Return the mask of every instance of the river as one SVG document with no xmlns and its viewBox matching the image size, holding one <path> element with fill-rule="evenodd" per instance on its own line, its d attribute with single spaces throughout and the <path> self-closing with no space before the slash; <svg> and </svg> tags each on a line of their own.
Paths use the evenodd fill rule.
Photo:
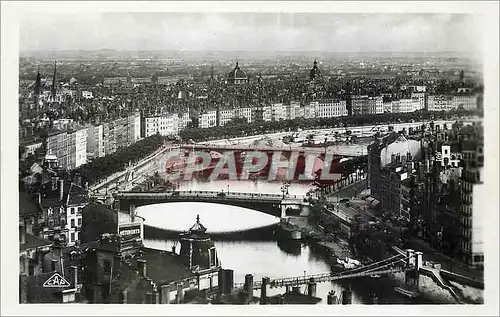
<svg viewBox="0 0 500 317">
<path fill-rule="evenodd" d="M 241 239 L 237 237 L 230 240 L 214 238 L 219 258 L 223 268 L 234 270 L 234 283 L 243 283 L 246 274 L 253 274 L 256 281 L 265 276 L 274 277 L 290 277 L 330 272 L 330 266 L 320 253 L 310 246 L 300 243 L 291 245 L 276 242 L 272 236 L 266 235 L 265 237 L 247 238 Z M 279 222 L 279 218 L 252 210 L 238 207 L 205 203 L 172 203 L 144 206 L 138 208 L 138 214 L 145 218 L 145 225 L 169 231 L 183 231 L 188 229 L 195 223 L 196 215 L 200 215 L 201 223 L 208 229 L 208 233 L 216 234 L 235 232 L 243 232 L 257 228 L 262 228 L 263 232 Z M 323 283 L 317 284 L 317 296 L 323 300 L 319 304 L 326 304 L 326 298 L 329 291 L 334 290 L 337 294 L 350 285 L 353 291 L 352 304 L 372 303 L 371 295 L 375 293 L 380 303 L 402 304 L 409 301 L 396 294 L 393 290 L 394 283 L 388 278 L 365 278 L 356 281 Z M 266 183 L 218 181 L 210 183 L 185 183 L 183 189 L 200 190 L 206 189 L 215 190 L 225 190 L 228 184 L 230 191 L 237 191 L 279 193 L 279 184 Z M 168 234 L 164 236 L 145 237 L 145 245 L 152 248 L 170 251 L 174 242 Z M 291 194 L 298 194 L 305 193 L 310 186 L 299 184 L 292 184 L 290 188 Z M 285 289 L 271 289 L 270 295 L 282 294 Z M 256 291 L 255 296 L 261 295 Z"/>
</svg>

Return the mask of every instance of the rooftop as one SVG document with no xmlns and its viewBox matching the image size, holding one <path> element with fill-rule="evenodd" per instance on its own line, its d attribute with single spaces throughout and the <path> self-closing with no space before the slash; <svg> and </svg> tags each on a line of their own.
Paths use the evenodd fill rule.
<svg viewBox="0 0 500 317">
<path fill-rule="evenodd" d="M 152 279 L 158 284 L 163 284 L 168 283 L 189 277 L 193 275 L 188 266 L 184 264 L 180 256 L 166 251 L 147 248 L 142 248 L 143 253 L 143 257 L 147 262 L 147 276 Z"/>
<path fill-rule="evenodd" d="M 25 236 L 25 240 L 26 242 L 22 244 L 20 244 L 20 251 L 24 251 L 30 249 L 35 249 L 41 247 L 47 246 L 48 247 L 52 245 L 53 244 L 52 242 L 36 236 L 30 234 L 26 234 Z"/>
<path fill-rule="evenodd" d="M 22 192 L 19 192 L 19 215 L 22 216 L 26 216 L 28 215 L 41 213 L 41 210 L 34 196 L 34 195 Z"/>
<path fill-rule="evenodd" d="M 240 69 L 238 62 L 236 62 L 236 65 L 234 69 L 229 73 L 228 78 L 231 79 L 247 79 L 247 75 L 244 71 Z"/>
<path fill-rule="evenodd" d="M 27 299 L 29 303 L 61 303 L 62 301 L 61 292 L 68 288 L 62 287 L 43 287 L 43 284 L 56 272 L 50 272 L 32 276 L 24 276 L 21 278 L 25 280 L 27 291 Z M 21 285 L 23 282 L 21 279 Z"/>
</svg>

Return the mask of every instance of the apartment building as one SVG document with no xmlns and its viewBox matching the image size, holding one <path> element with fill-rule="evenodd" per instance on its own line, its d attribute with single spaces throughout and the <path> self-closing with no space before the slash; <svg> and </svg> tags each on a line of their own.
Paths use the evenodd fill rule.
<svg viewBox="0 0 500 317">
<path fill-rule="evenodd" d="M 295 101 L 291 101 L 289 105 L 287 105 L 286 112 L 287 110 L 286 116 L 287 114 L 287 119 L 292 120 L 298 117 L 300 117 L 299 112 L 300 114 L 300 103 Z"/>
<path fill-rule="evenodd" d="M 232 120 L 235 116 L 235 111 L 232 109 L 219 109 L 218 112 L 218 124 L 219 126 L 223 126 L 228 122 Z"/>
<path fill-rule="evenodd" d="M 462 95 L 454 95 L 452 98 L 452 108 L 455 109 L 462 108 L 465 110 L 476 110 L 477 108 L 478 100 L 478 96 L 476 95 L 470 95 L 466 94 L 464 95 L 460 94 Z"/>
<path fill-rule="evenodd" d="M 330 100 L 326 101 L 317 101 L 312 103 L 315 109 L 315 116 L 318 118 L 330 118 L 334 117 L 347 116 L 348 114 L 347 108 L 345 100 Z"/>
<path fill-rule="evenodd" d="M 483 227 L 485 220 L 488 216 L 488 206 L 489 194 L 488 190 L 484 185 L 484 179 L 485 175 L 484 168 L 484 131 L 481 125 L 475 126 L 467 126 L 462 129 L 462 132 L 470 134 L 467 130 L 472 130 L 475 137 L 467 139 L 462 142 L 462 147 L 464 163 L 464 169 L 462 173 L 461 184 L 461 216 L 460 220 L 461 226 L 461 236 L 460 247 L 463 261 L 472 266 L 480 267 L 484 267 L 484 249 L 483 245 L 484 235 Z"/>
<path fill-rule="evenodd" d="M 243 118 L 243 117 L 247 119 L 247 122 L 251 123 L 253 120 L 252 116 L 253 110 L 252 108 L 246 107 L 244 108 L 236 108 L 234 111 L 234 116 L 237 117 Z"/>
<path fill-rule="evenodd" d="M 406 98 L 404 99 L 400 99 L 399 102 L 398 107 L 398 111 L 396 112 L 403 113 L 408 113 L 423 109 L 421 106 L 419 99 Z"/>
<path fill-rule="evenodd" d="M 426 96 L 425 92 L 412 92 L 410 97 L 412 98 L 410 99 L 417 99 L 419 103 L 419 109 L 425 109 L 426 103 Z"/>
<path fill-rule="evenodd" d="M 157 133 L 164 136 L 173 136 L 178 135 L 179 131 L 179 118 L 178 114 L 169 114 L 171 115 L 163 116 L 151 117 L 145 118 L 145 137 L 148 137 L 157 134 Z"/>
<path fill-rule="evenodd" d="M 199 115 L 199 127 L 202 128 L 208 128 L 215 127 L 217 124 L 217 111 L 215 110 L 211 110 L 213 111 L 208 111 Z"/>
<path fill-rule="evenodd" d="M 81 127 L 73 130 L 63 131 L 50 131 L 46 138 L 47 144 L 47 150 L 48 150 L 57 157 L 59 165 L 63 168 L 70 170 L 74 169 L 81 165 L 85 164 L 87 160 L 87 128 Z"/>
<path fill-rule="evenodd" d="M 287 118 L 287 112 L 286 108 L 288 108 L 282 103 L 277 103 L 275 104 L 271 104 L 271 120 L 274 121 L 286 120 Z"/>
<path fill-rule="evenodd" d="M 453 109 L 454 109 L 453 103 L 452 100 L 452 96 L 446 95 L 430 95 L 429 97 L 428 95 L 428 100 L 427 109 L 430 111 L 449 111 Z"/>
</svg>

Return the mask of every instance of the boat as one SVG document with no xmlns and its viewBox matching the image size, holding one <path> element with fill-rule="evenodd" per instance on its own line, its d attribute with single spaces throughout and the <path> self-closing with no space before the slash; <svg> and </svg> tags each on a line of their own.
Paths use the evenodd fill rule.
<svg viewBox="0 0 500 317">
<path fill-rule="evenodd" d="M 278 239 L 291 240 L 301 240 L 302 238 L 302 233 L 301 231 L 282 219 L 275 233 Z"/>
<path fill-rule="evenodd" d="M 419 292 L 417 292 L 409 290 L 399 287 L 395 287 L 394 290 L 398 293 L 406 297 L 413 298 L 417 297 L 419 296 Z"/>
<path fill-rule="evenodd" d="M 375 275 L 370 275 L 371 278 L 376 279 L 380 278 L 381 276 L 377 274 L 373 274 Z"/>
</svg>

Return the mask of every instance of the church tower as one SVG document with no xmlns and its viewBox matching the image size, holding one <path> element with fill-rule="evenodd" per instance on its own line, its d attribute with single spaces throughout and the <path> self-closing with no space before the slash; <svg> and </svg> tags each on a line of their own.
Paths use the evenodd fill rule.
<svg viewBox="0 0 500 317">
<path fill-rule="evenodd" d="M 36 98 L 38 98 L 41 92 L 41 76 L 39 70 L 40 70 L 38 66 L 37 76 L 36 77 L 34 89 L 34 94 Z"/>
<path fill-rule="evenodd" d="M 315 79 L 319 78 L 321 75 L 321 73 L 317 65 L 318 64 L 317 60 L 314 61 L 314 65 L 313 67 L 310 71 L 310 80 L 313 81 Z"/>
<path fill-rule="evenodd" d="M 56 93 L 56 72 L 57 68 L 56 61 L 54 63 L 54 69 L 52 83 L 51 92 L 53 94 L 51 95 L 55 97 Z"/>
</svg>

